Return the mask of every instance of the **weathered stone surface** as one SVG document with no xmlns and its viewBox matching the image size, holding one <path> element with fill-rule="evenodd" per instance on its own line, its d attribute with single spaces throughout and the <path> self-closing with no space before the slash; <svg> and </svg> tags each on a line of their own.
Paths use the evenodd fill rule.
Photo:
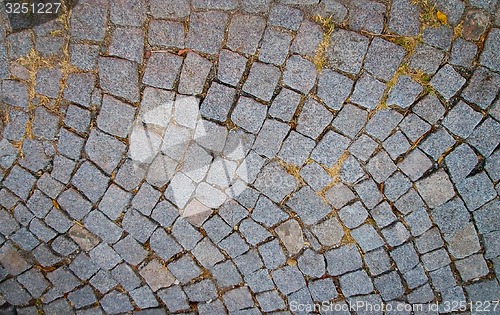
<svg viewBox="0 0 500 315">
<path fill-rule="evenodd" d="M 370 45 L 364 63 L 364 68 L 375 76 L 386 81 L 390 80 L 398 68 L 405 54 L 405 49 L 390 42 L 376 37 Z"/>
<path fill-rule="evenodd" d="M 132 102 L 139 102 L 139 88 L 138 84 L 139 82 L 137 65 L 133 62 L 111 57 L 99 57 L 98 65 L 100 76 L 100 85 L 103 90 L 113 95 L 124 98 Z"/>
<path fill-rule="evenodd" d="M 353 81 L 349 78 L 339 73 L 333 71 L 329 69 L 324 69 L 319 76 L 318 81 L 318 89 L 317 94 L 324 102 L 327 106 L 334 110 L 340 109 L 350 93 L 353 85 Z"/>
<path fill-rule="evenodd" d="M 417 182 L 416 185 L 417 189 L 422 197 L 429 207 L 434 208 L 438 206 L 451 199 L 455 194 L 452 183 L 451 183 L 447 174 L 444 171 L 440 170 L 435 173 Z"/>
<path fill-rule="evenodd" d="M 142 81 L 143 83 L 154 87 L 168 89 L 172 89 L 175 81 L 180 70 L 182 63 L 182 58 L 176 55 L 168 53 L 159 52 L 151 53 L 151 56 L 148 60 L 145 72 Z"/>
<path fill-rule="evenodd" d="M 251 67 L 250 72 L 246 81 L 243 87 L 243 91 L 249 93 L 262 100 L 269 101 L 273 95 L 280 76 L 279 70 L 274 66 L 258 62 L 255 62 Z"/>
<path fill-rule="evenodd" d="M 458 91 L 464 84 L 466 80 L 459 74 L 449 65 L 446 65 L 438 71 L 435 76 L 431 79 L 430 83 L 445 99 L 449 99 L 455 95 Z"/>
<path fill-rule="evenodd" d="M 391 12 L 389 20 L 389 29 L 401 35 L 408 36 L 414 36 L 418 34 L 421 24 L 419 18 L 421 9 L 416 5 L 407 0 L 397 0 L 392 3 Z"/>
<path fill-rule="evenodd" d="M 190 18 L 190 27 L 186 39 L 186 46 L 192 49 L 209 54 L 216 54 L 219 50 L 224 37 L 224 32 L 228 18 L 228 14 L 218 11 L 209 11 L 205 12 L 194 13 Z"/>
<path fill-rule="evenodd" d="M 292 255 L 297 253 L 304 247 L 304 242 L 302 230 L 297 221 L 292 219 L 283 223 L 278 226 L 275 230 L 278 235 L 288 251 Z"/>
<path fill-rule="evenodd" d="M 495 52 L 498 51 L 498 45 L 500 34 L 500 29 L 496 28 L 493 28 L 488 35 L 485 46 L 483 52 L 480 57 L 480 63 L 485 66 L 493 70 L 498 71 L 500 68 L 500 60 L 498 56 Z"/>
<path fill-rule="evenodd" d="M 497 299 L 500 249 L 498 221 L 500 108 L 498 95 L 498 11 L 495 0 L 436 0 L 435 8 L 409 0 L 380 1 L 302 0 L 147 0 L 82 0 L 74 7 L 66 30 L 63 19 L 52 20 L 27 30 L 9 30 L 7 16 L 0 15 L 0 127 L 0 302 L 9 312 L 58 314 L 179 313 L 219 314 L 306 313 L 292 310 L 293 303 L 310 306 L 328 301 L 345 308 L 361 302 L 396 308 L 408 304 L 439 302 L 439 313 L 445 313 L 444 304 Z M 149 154 L 138 158 L 131 126 L 142 119 L 150 132 L 140 139 L 139 148 Z M 438 10 L 447 16 L 447 24 L 427 25 Z"/>
<path fill-rule="evenodd" d="M 227 46 L 234 51 L 240 52 L 251 55 L 254 54 L 261 39 L 265 26 L 265 21 L 262 17 L 255 15 L 247 15 L 237 14 L 231 17 L 231 22 L 229 26 L 228 35 Z"/>
<path fill-rule="evenodd" d="M 203 90 L 207 76 L 213 64 L 208 60 L 194 53 L 189 53 L 185 59 L 181 73 L 180 78 L 178 89 L 179 93 L 190 95 L 191 94 L 200 94 Z"/>
<path fill-rule="evenodd" d="M 109 7 L 108 1 L 104 0 L 86 0 L 76 7 L 71 17 L 70 30 L 70 35 L 76 39 L 85 40 L 100 41 L 104 39 L 108 15 Z"/>
<path fill-rule="evenodd" d="M 353 32 L 342 30 L 336 30 L 331 36 L 331 42 L 327 54 L 329 61 L 333 67 L 342 71 L 348 72 L 356 75 L 359 72 L 368 47 L 369 40 L 365 37 Z"/>
<path fill-rule="evenodd" d="M 170 47 L 174 47 L 183 48 L 184 46 L 185 35 L 184 28 L 183 24 L 180 22 L 172 21 L 156 20 L 152 20 L 149 25 L 148 34 L 148 41 L 151 45 L 165 48 Z"/>
</svg>

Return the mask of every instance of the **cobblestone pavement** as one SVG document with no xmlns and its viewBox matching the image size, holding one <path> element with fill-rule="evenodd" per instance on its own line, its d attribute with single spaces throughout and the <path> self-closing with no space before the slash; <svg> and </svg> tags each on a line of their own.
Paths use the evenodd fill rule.
<svg viewBox="0 0 500 315">
<path fill-rule="evenodd" d="M 325 302 L 319 313 L 383 314 L 379 308 L 384 302 L 389 314 L 411 314 L 401 306 L 426 304 L 414 314 L 434 314 L 451 312 L 500 314 L 500 201 L 500 103 L 500 3 L 495 0 L 399 0 L 372 1 L 318 0 L 83 0 L 56 19 L 30 29 L 13 32 L 3 11 L 0 32 L 1 125 L 0 140 L 0 313 L 16 314 L 147 314 L 178 313 L 201 314 L 306 314 L 315 303 Z"/>
</svg>

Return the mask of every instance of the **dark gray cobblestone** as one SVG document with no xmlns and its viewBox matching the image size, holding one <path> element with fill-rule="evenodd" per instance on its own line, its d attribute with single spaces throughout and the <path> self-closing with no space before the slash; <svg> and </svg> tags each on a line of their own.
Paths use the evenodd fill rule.
<svg viewBox="0 0 500 315">
<path fill-rule="evenodd" d="M 498 300 L 500 259 L 499 193 L 500 79 L 498 12 L 496 1 L 428 0 L 350 1 L 286 0 L 281 1 L 165 0 L 80 0 L 71 13 L 27 31 L 11 32 L 6 17 L 0 16 L 0 310 L 17 308 L 17 314 L 304 314 L 293 305 L 329 302 L 350 307 L 359 302 L 393 305 L 440 302 L 439 313 L 446 313 L 443 303 Z M 379 314 L 357 310 L 353 314 Z"/>
</svg>

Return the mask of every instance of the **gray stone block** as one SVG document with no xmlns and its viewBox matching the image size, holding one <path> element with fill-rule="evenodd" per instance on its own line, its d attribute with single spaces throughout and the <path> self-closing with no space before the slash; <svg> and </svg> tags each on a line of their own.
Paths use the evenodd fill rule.
<svg viewBox="0 0 500 315">
<path fill-rule="evenodd" d="M 212 63 L 208 60 L 195 53 L 188 53 L 184 61 L 179 81 L 178 92 L 183 94 L 192 95 L 201 94 L 204 88 L 205 82 L 210 71 L 212 67 Z"/>
<path fill-rule="evenodd" d="M 100 303 L 105 312 L 109 314 L 116 314 L 128 312 L 133 310 L 133 307 L 128 297 L 124 294 L 117 291 L 111 291 L 104 296 L 100 301 Z"/>
<path fill-rule="evenodd" d="M 259 52 L 259 60 L 263 62 L 270 63 L 280 66 L 284 63 L 288 54 L 290 45 L 292 40 L 292 36 L 286 32 L 273 28 L 268 28 L 264 34 Z"/>
<path fill-rule="evenodd" d="M 291 47 L 291 52 L 309 56 L 313 56 L 318 45 L 322 40 L 324 36 L 323 31 L 319 25 L 307 19 L 303 20 Z"/>
<path fill-rule="evenodd" d="M 368 48 L 369 40 L 365 37 L 351 31 L 337 30 L 331 34 L 331 43 L 327 52 L 327 56 L 330 64 L 336 69 L 354 74 L 359 73 L 365 55 Z"/>
<path fill-rule="evenodd" d="M 375 182 L 370 179 L 368 179 L 355 185 L 354 188 L 356 192 L 359 196 L 366 207 L 370 209 L 374 208 L 382 199 L 382 195 Z"/>
<path fill-rule="evenodd" d="M 363 127 L 367 120 L 368 113 L 365 111 L 357 107 L 350 104 L 345 104 L 342 108 L 333 121 L 332 125 L 342 133 L 350 138 L 354 138 Z"/>
<path fill-rule="evenodd" d="M 461 38 L 457 38 L 454 42 L 451 51 L 450 64 L 456 65 L 464 67 L 471 67 L 476 54 L 478 49 L 474 43 L 467 41 Z"/>
<path fill-rule="evenodd" d="M 351 92 L 352 88 L 354 84 L 353 80 L 347 77 L 329 69 L 325 69 L 319 74 L 318 81 L 318 89 L 317 94 L 330 109 L 336 110 L 340 109 L 347 98 Z"/>
<path fill-rule="evenodd" d="M 209 54 L 216 54 L 220 48 L 223 40 L 228 16 L 226 13 L 218 11 L 209 11 L 205 12 L 201 12 L 195 13 L 190 16 L 190 24 L 189 31 L 186 38 L 186 46 L 192 49 Z"/>
<path fill-rule="evenodd" d="M 458 73 L 449 65 L 445 65 L 434 75 L 429 84 L 440 94 L 446 99 L 448 100 L 454 96 L 461 88 L 465 84 L 466 80 Z"/>
<path fill-rule="evenodd" d="M 402 60 L 406 53 L 404 48 L 383 39 L 376 37 L 372 42 L 367 52 L 363 67 L 373 75 L 385 81 L 389 81 L 393 76 L 402 61 Z"/>
<path fill-rule="evenodd" d="M 384 242 L 381 237 L 377 234 L 376 230 L 372 226 L 368 224 L 364 224 L 351 232 L 352 237 L 354 238 L 361 248 L 365 253 L 380 247 L 384 245 Z"/>
<path fill-rule="evenodd" d="M 362 134 L 349 148 L 349 152 L 353 155 L 360 160 L 364 162 L 370 158 L 372 154 L 378 146 L 378 144 L 372 139 L 368 136 L 364 134 Z M 386 148 L 387 152 L 388 151 L 390 150 Z"/>
<path fill-rule="evenodd" d="M 500 61 L 496 51 L 498 51 L 498 45 L 500 34 L 500 29 L 496 28 L 493 28 L 488 35 L 486 39 L 485 45 L 482 53 L 480 57 L 480 64 L 485 66 L 497 72 L 500 68 Z"/>
<path fill-rule="evenodd" d="M 288 295 L 289 294 L 297 291 L 302 288 L 306 286 L 304 278 L 297 267 L 287 266 L 276 270 L 272 272 L 273 279 L 281 293 Z"/>
<path fill-rule="evenodd" d="M 371 274 L 375 276 L 384 273 L 392 268 L 391 263 L 389 256 L 386 251 L 382 248 L 366 253 L 363 258 Z"/>
<path fill-rule="evenodd" d="M 409 242 L 394 249 L 390 253 L 391 257 L 395 262 L 399 270 L 403 273 L 412 269 L 419 263 L 418 256 L 411 242 Z"/>
<path fill-rule="evenodd" d="M 169 311 L 174 312 L 190 308 L 188 303 L 186 295 L 180 287 L 181 286 L 173 286 L 163 290 L 158 291 L 157 294 L 167 307 Z"/>
<path fill-rule="evenodd" d="M 386 88 L 385 84 L 376 79 L 369 74 L 363 74 L 356 83 L 354 90 L 350 99 L 350 101 L 363 107 L 370 110 L 375 109 L 384 94 L 385 88 Z"/>
<path fill-rule="evenodd" d="M 315 83 L 316 79 L 316 69 L 315 65 L 311 62 L 297 55 L 292 55 L 294 56 L 289 57 L 286 63 L 285 69 L 283 73 L 283 83 L 294 89 L 306 94 L 309 92 Z"/>
<path fill-rule="evenodd" d="M 247 54 L 252 55 L 256 52 L 257 47 L 261 40 L 265 27 L 266 21 L 262 17 L 255 15 L 250 15 L 236 14 L 231 17 L 231 22 L 229 26 L 228 33 L 227 45 L 230 49 Z"/>
<path fill-rule="evenodd" d="M 370 278 L 364 270 L 359 270 L 354 272 L 346 274 L 340 277 L 340 284 L 342 292 L 346 297 L 350 297 L 355 295 L 366 294 L 372 292 L 374 288 L 372 282 Z"/>
<path fill-rule="evenodd" d="M 97 202 L 104 194 L 108 186 L 109 179 L 98 169 L 92 164 L 88 162 L 81 165 L 73 177 L 71 183 L 85 195 L 89 200 L 93 202 Z"/>
<path fill-rule="evenodd" d="M 316 145 L 314 141 L 294 131 L 292 131 L 285 140 L 278 155 L 281 159 L 287 163 L 293 164 L 299 166 L 303 165 L 313 149 Z M 257 142 L 259 138 L 255 141 Z"/>
<path fill-rule="evenodd" d="M 375 278 L 374 282 L 375 286 L 380 293 L 383 300 L 388 301 L 400 297 L 404 293 L 404 289 L 402 285 L 400 276 L 394 271 L 387 274 L 382 275 L 376 278 Z"/>
<path fill-rule="evenodd" d="M 115 169 L 123 157 L 127 146 L 115 138 L 97 130 L 92 130 L 88 139 L 85 145 L 85 151 L 90 159 L 92 161 L 104 171 L 108 174 L 111 174 Z"/>
<path fill-rule="evenodd" d="M 299 10 L 291 7 L 280 5 L 276 5 L 271 8 L 269 18 L 269 22 L 270 24 L 286 28 L 293 30 L 298 30 L 301 22 L 303 18 L 303 13 Z"/>
<path fill-rule="evenodd" d="M 239 273 L 235 265 L 232 261 L 228 260 L 218 264 L 214 267 L 213 267 L 211 271 L 213 275 L 218 286 L 222 288 L 228 288 L 240 283 L 244 280 Z"/>
<path fill-rule="evenodd" d="M 271 269 L 269 270 L 275 269 L 284 264 L 286 260 L 286 256 L 283 253 L 278 240 L 273 240 L 259 246 L 258 249 L 261 255 L 266 268 Z"/>
<path fill-rule="evenodd" d="M 396 111 L 391 109 L 387 109 L 385 110 L 380 110 L 375 113 L 368 122 L 365 128 L 367 133 L 382 141 L 386 139 L 390 135 L 392 131 L 399 123 L 404 117 Z"/>
<path fill-rule="evenodd" d="M 106 92 L 119 97 L 122 97 L 132 102 L 138 102 L 140 97 L 139 92 L 139 87 L 138 68 L 136 63 L 129 61 L 112 57 L 100 57 L 98 63 L 100 83 L 101 88 Z"/>
<path fill-rule="evenodd" d="M 148 85 L 159 88 L 167 89 L 168 90 L 173 89 L 175 81 L 177 77 L 181 67 L 182 63 L 182 58 L 176 55 L 168 53 L 157 52 L 151 54 L 151 56 L 148 60 L 145 71 L 143 76 L 142 83 Z"/>
<path fill-rule="evenodd" d="M 180 48 L 184 48 L 185 42 L 185 36 L 184 25 L 180 22 L 175 21 L 155 20 L 151 20 L 149 24 L 148 35 L 148 41 L 150 45 L 155 46 L 167 48 L 170 47 Z"/>
<path fill-rule="evenodd" d="M 371 174 L 373 178 L 376 182 L 381 183 L 388 179 L 391 174 L 395 172 L 397 168 L 390 158 L 388 154 L 384 151 L 380 151 L 380 152 L 370 159 L 366 167 L 367 171 Z"/>
<path fill-rule="evenodd" d="M 182 247 L 175 241 L 173 237 L 165 233 L 163 229 L 157 229 L 151 236 L 150 241 L 150 245 L 152 250 L 161 258 L 165 260 L 169 260 L 173 256 L 182 251 Z"/>
<path fill-rule="evenodd" d="M 323 137 L 311 154 L 311 157 L 316 161 L 330 169 L 335 163 L 336 163 L 350 143 L 349 139 L 335 132 L 329 130 Z"/>
<path fill-rule="evenodd" d="M 265 101 L 270 101 L 274 93 L 277 84 L 280 77 L 280 73 L 279 69 L 271 65 L 266 64 L 258 62 L 255 62 L 251 67 L 250 72 L 246 81 L 243 87 L 243 91 L 253 95 L 256 97 Z"/>
<path fill-rule="evenodd" d="M 425 44 L 419 44 L 415 49 L 413 53 L 409 59 L 409 66 L 414 69 L 423 71 L 428 74 L 435 74 L 442 62 L 444 57 L 444 53 L 438 49 Z"/>
<path fill-rule="evenodd" d="M 132 265 L 138 265 L 147 257 L 148 253 L 132 236 L 129 235 L 112 246 L 117 252 L 124 260 Z"/>
<path fill-rule="evenodd" d="M 99 267 L 95 264 L 93 262 L 88 255 L 84 253 L 79 253 L 73 260 L 69 266 L 69 269 L 82 280 L 87 280 L 99 271 Z"/>
<path fill-rule="evenodd" d="M 100 237 L 104 241 L 109 243 L 113 243 L 117 242 L 120 238 L 123 231 L 121 227 L 117 226 L 114 222 L 110 220 L 103 214 L 98 210 L 92 210 L 86 217 L 84 221 L 84 225 L 93 233 Z"/>
<path fill-rule="evenodd" d="M 408 154 L 399 164 L 398 162 L 398 167 L 413 181 L 415 181 L 422 177 L 433 165 L 432 161 L 423 153 L 419 150 L 415 149 Z"/>
<path fill-rule="evenodd" d="M 444 171 L 440 170 L 420 180 L 416 183 L 416 187 L 423 199 L 431 209 L 439 206 L 454 197 L 455 194 L 452 183 L 451 183 L 447 174 Z"/>
<path fill-rule="evenodd" d="M 225 122 L 228 117 L 229 112 L 233 104 L 233 100 L 235 95 L 235 90 L 231 88 L 224 85 L 213 82 L 207 93 L 207 95 L 203 101 L 200 107 L 200 113 L 205 117 L 213 119 L 221 122 Z"/>
<path fill-rule="evenodd" d="M 184 255 L 176 261 L 169 263 L 167 267 L 177 280 L 184 284 L 189 282 L 193 279 L 201 275 L 202 271 L 191 257 L 187 255 Z"/>
<path fill-rule="evenodd" d="M 361 256 L 356 246 L 352 244 L 348 244 L 332 250 L 328 251 L 324 254 L 327 264 L 327 268 L 328 274 L 335 276 L 341 275 L 346 273 L 352 271 L 362 268 L 362 263 Z"/>
<path fill-rule="evenodd" d="M 266 106 L 259 103 L 247 97 L 241 97 L 232 113 L 231 118 L 235 124 L 252 133 L 257 133 L 260 129 L 264 121 L 266 114 L 267 110 Z"/>
<path fill-rule="evenodd" d="M 304 187 L 293 195 L 286 203 L 292 210 L 298 214 L 305 224 L 313 224 L 317 222 L 330 212 L 330 208 L 322 199 L 318 197 L 312 189 L 307 187 Z"/>
<path fill-rule="evenodd" d="M 148 286 L 143 286 L 134 290 L 129 293 L 132 298 L 137 306 L 143 309 L 151 308 L 156 307 L 159 305 L 154 294 Z"/>
<path fill-rule="evenodd" d="M 406 228 L 400 221 L 397 222 L 387 227 L 382 230 L 382 233 L 388 245 L 394 247 L 398 246 L 402 244 L 407 240 L 409 239 L 410 235 L 410 234 Z"/>
<path fill-rule="evenodd" d="M 414 4 L 407 0 L 397 0 L 392 4 L 391 11 L 388 25 L 389 29 L 398 34 L 406 36 L 416 36 L 419 32 L 421 24 L 420 19 L 419 20 L 421 10 L 418 6 Z"/>
<path fill-rule="evenodd" d="M 109 292 L 113 287 L 117 285 L 117 283 L 112 277 L 109 271 L 103 270 L 102 269 L 90 280 L 90 284 L 93 286 L 103 294 Z M 126 287 L 125 284 L 124 287 Z"/>
</svg>

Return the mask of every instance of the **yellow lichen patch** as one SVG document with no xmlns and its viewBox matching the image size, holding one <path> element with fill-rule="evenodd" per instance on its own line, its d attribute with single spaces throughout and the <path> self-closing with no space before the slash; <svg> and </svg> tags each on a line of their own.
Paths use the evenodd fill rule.
<svg viewBox="0 0 500 315">
<path fill-rule="evenodd" d="M 408 55 L 411 55 L 414 51 L 418 44 L 422 42 L 422 39 L 420 35 L 418 36 L 395 36 L 391 38 L 387 39 L 390 41 L 402 47 L 406 50 Z"/>
<path fill-rule="evenodd" d="M 389 108 L 388 104 L 386 103 L 391 89 L 395 86 L 399 77 L 404 71 L 404 69 L 406 69 L 405 65 L 403 63 L 397 70 L 391 79 L 386 83 L 386 87 L 383 95 L 381 99 L 375 108 L 369 113 L 368 118 L 368 119 L 372 117 L 376 112 L 380 110 L 384 110 Z"/>
<path fill-rule="evenodd" d="M 53 199 L 52 202 L 52 203 L 54 207 L 55 208 L 59 210 L 61 209 L 61 208 L 57 201 Z"/>
<path fill-rule="evenodd" d="M 5 125 L 9 123 L 10 121 L 10 116 L 8 111 L 3 109 L 1 110 L 0 111 L 0 119 Z"/>
<path fill-rule="evenodd" d="M 227 119 L 225 123 L 226 128 L 229 130 L 237 129 L 237 125 L 232 121 L 233 120 Z"/>
<path fill-rule="evenodd" d="M 389 108 L 389 107 L 386 102 L 387 98 L 387 97 L 385 94 L 381 101 L 377 105 L 373 111 L 375 112 L 379 110 L 384 110 Z"/>
<path fill-rule="evenodd" d="M 438 158 L 437 163 L 437 164 L 441 164 L 442 162 L 445 158 L 453 149 L 453 147 L 448 147 L 450 148 L 446 149 L 444 153 Z"/>
<path fill-rule="evenodd" d="M 50 105 L 51 101 L 49 100 L 51 99 L 44 95 L 36 95 L 36 96 L 38 99 L 38 104 L 42 106 L 46 106 L 46 107 Z"/>
<path fill-rule="evenodd" d="M 28 71 L 29 77 L 27 81 L 29 101 L 28 108 L 29 117 L 25 129 L 24 135 L 19 142 L 18 147 L 22 158 L 22 146 L 24 139 L 33 137 L 32 132 L 34 117 L 34 113 L 37 106 L 43 106 L 56 114 L 59 114 L 59 109 L 67 78 L 69 73 L 79 71 L 75 67 L 70 64 L 69 41 L 69 37 L 66 36 L 62 56 L 52 57 L 43 57 L 34 49 L 30 50 L 26 56 L 18 58 L 16 61 Z M 59 94 L 55 102 L 45 96 L 36 94 L 36 78 L 38 70 L 42 68 L 53 68 L 58 67 L 61 69 L 62 77 L 60 84 Z M 69 17 L 72 11 L 62 3 L 64 12 L 56 20 L 62 24 L 62 29 L 53 31 L 49 34 L 52 36 L 59 36 L 69 32 Z"/>
<path fill-rule="evenodd" d="M 463 30 L 463 22 L 462 20 L 459 24 L 454 27 L 453 32 L 453 40 L 462 36 Z"/>
<path fill-rule="evenodd" d="M 348 158 L 349 154 L 346 150 L 344 152 L 333 166 L 330 168 L 325 169 L 332 179 L 332 182 L 324 189 L 325 191 L 332 186 L 336 184 L 340 181 L 340 171 L 346 159 Z"/>
<path fill-rule="evenodd" d="M 321 42 L 318 45 L 316 49 L 315 54 L 312 60 L 312 61 L 315 65 L 318 72 L 320 72 L 327 66 L 328 62 L 326 55 L 327 50 L 330 44 L 330 38 L 325 36 Z"/>
<path fill-rule="evenodd" d="M 416 5 L 417 5 L 421 8 L 420 21 L 424 27 L 437 27 L 440 25 L 445 24 L 443 21 L 447 22 L 447 18 L 445 14 L 441 12 L 436 9 L 436 4 L 428 0 L 412 0 L 411 2 Z M 437 13 L 440 12 L 440 14 Z"/>
<path fill-rule="evenodd" d="M 19 63 L 30 71 L 34 71 L 38 69 L 43 67 L 47 67 L 51 65 L 51 63 L 48 59 L 41 57 L 39 53 L 36 50 L 32 49 L 30 51 L 25 57 L 21 57 L 17 59 L 18 64 Z"/>
<path fill-rule="evenodd" d="M 327 35 L 331 35 L 334 30 L 335 26 L 334 21 L 333 23 L 333 18 L 332 16 L 326 17 L 327 18 L 318 15 L 313 17 L 313 20 L 321 26 L 326 36 Z"/>
<path fill-rule="evenodd" d="M 326 17 L 327 18 L 320 16 L 316 16 L 312 19 L 321 26 L 323 30 L 324 34 L 323 38 L 316 48 L 315 54 L 312 61 L 315 65 L 318 72 L 322 72 L 322 69 L 326 67 L 328 63 L 326 55 L 327 50 L 330 45 L 330 37 L 333 32 L 335 28 L 335 24 L 334 24 L 332 16 Z"/>
<path fill-rule="evenodd" d="M 342 225 L 344 231 L 344 235 L 341 240 L 339 246 L 341 246 L 351 244 L 356 244 L 356 242 L 353 237 L 352 237 L 350 233 L 350 229 Z"/>
<path fill-rule="evenodd" d="M 434 89 L 433 88 L 430 84 L 431 76 L 428 74 L 420 70 L 417 70 L 411 69 L 405 64 L 403 68 L 403 69 L 402 73 L 407 75 L 417 82 L 422 85 L 423 89 L 426 94 L 430 93 L 434 93 Z"/>
<path fill-rule="evenodd" d="M 437 19 L 442 23 L 440 24 L 446 25 L 448 22 L 446 14 L 445 14 L 442 12 L 438 10 L 436 13 L 437 17 Z"/>
<path fill-rule="evenodd" d="M 361 33 L 368 36 L 379 37 L 386 40 L 396 44 L 402 47 L 406 50 L 408 55 L 412 54 L 415 48 L 418 44 L 422 42 L 422 35 L 420 34 L 416 36 L 405 36 L 394 34 L 379 34 L 366 31 L 362 29 Z"/>
<path fill-rule="evenodd" d="M 287 163 L 280 159 L 277 159 L 278 163 L 285 169 L 287 173 L 293 176 L 300 184 L 301 185 L 305 185 L 305 181 L 303 179 L 300 174 L 300 167 L 292 164 Z"/>
<path fill-rule="evenodd" d="M 24 153 L 22 149 L 23 142 L 24 138 L 23 140 L 11 142 L 12 146 L 13 146 L 18 150 L 20 158 L 23 159 L 24 159 Z"/>
<path fill-rule="evenodd" d="M 64 34 L 63 30 L 52 30 L 54 31 L 50 31 L 49 34 L 51 36 L 56 37 Z"/>
</svg>

